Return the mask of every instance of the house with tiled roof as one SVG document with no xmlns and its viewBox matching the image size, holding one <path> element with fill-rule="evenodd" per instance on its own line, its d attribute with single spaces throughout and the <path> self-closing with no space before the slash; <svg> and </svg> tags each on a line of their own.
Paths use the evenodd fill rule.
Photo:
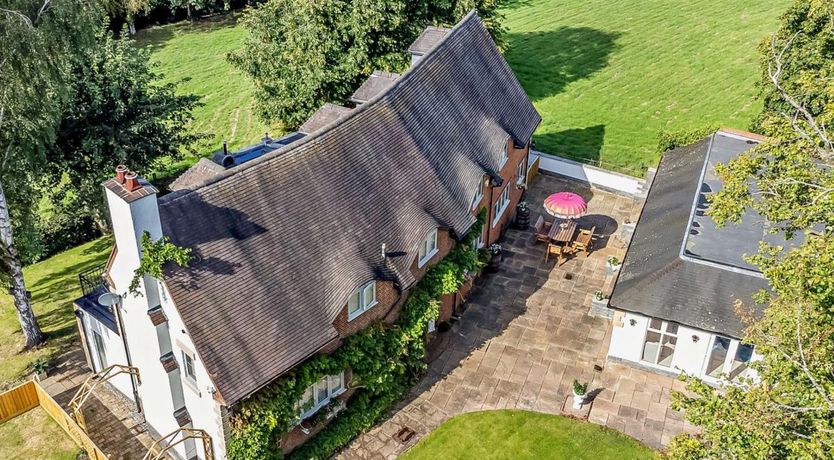
<svg viewBox="0 0 834 460">
<path fill-rule="evenodd" d="M 795 242 L 786 240 L 784 234 L 770 230 L 761 216 L 749 208 L 740 222 L 718 227 L 709 215 L 709 195 L 721 190 L 722 182 L 715 169 L 716 165 L 725 163 L 762 142 L 762 136 L 731 129 L 723 129 L 700 141 L 666 152 L 658 167 L 610 298 L 609 307 L 615 311 L 608 358 L 661 373 L 685 373 L 715 385 L 745 377 L 756 378 L 749 362 L 758 358 L 753 347 L 742 340 L 745 326 L 741 311 L 757 315 L 764 306 L 753 303 L 754 294 L 769 287 L 762 272 L 746 258 L 758 252 L 759 241 L 790 248 Z"/>
<path fill-rule="evenodd" d="M 158 437 L 185 427 L 202 430 L 211 437 L 215 458 L 225 458 L 230 416 L 239 404 L 311 357 L 336 350 L 346 338 L 376 323 L 391 324 L 397 317 L 410 289 L 466 235 L 482 212 L 487 216 L 478 245 L 494 243 L 511 220 L 527 180 L 529 146 L 540 117 L 475 13 L 471 13 L 452 29 L 432 29 L 415 42 L 413 65 L 401 75 L 375 72 L 354 96 L 356 107 L 324 106 L 299 131 L 279 139 L 270 138 L 238 152 L 221 151 L 214 159 L 203 160 L 172 185 L 172 191 L 162 197 L 152 185 L 124 169 L 104 184 L 116 245 L 106 268 L 86 281 L 85 295 L 74 303 L 90 369 L 100 371 L 115 363 L 138 368 L 140 379 L 121 374 L 111 380 L 112 385 L 138 408 L 150 432 Z M 144 277 L 137 296 L 126 293 L 142 257 L 141 238 L 144 233 L 193 251 L 188 267 L 167 266 L 162 279 Z M 333 400 L 350 402 L 351 372 L 347 369 L 311 386 L 300 403 L 304 420 Z M 192 439 L 171 450 L 179 458 L 206 458 Z M 283 437 L 280 448 L 287 451 L 304 441 L 308 434 L 300 427 Z M 460 302 L 458 296 L 446 296 L 436 322 L 449 320 Z M 107 305 L 99 300 L 105 291 L 122 295 L 118 303 Z"/>
</svg>

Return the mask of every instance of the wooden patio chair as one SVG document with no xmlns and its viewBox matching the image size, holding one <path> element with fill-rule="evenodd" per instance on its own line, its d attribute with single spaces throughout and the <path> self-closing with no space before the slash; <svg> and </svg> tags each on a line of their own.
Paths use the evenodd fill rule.
<svg viewBox="0 0 834 460">
<path fill-rule="evenodd" d="M 590 251 L 595 229 L 595 226 L 590 229 L 580 229 L 576 238 L 571 245 L 572 249 L 576 252 L 580 251 L 584 252 L 586 256 L 590 254 Z"/>
<path fill-rule="evenodd" d="M 547 249 L 545 255 L 545 263 L 547 263 L 550 255 L 553 254 L 557 256 L 557 266 L 561 265 L 563 261 L 563 257 L 565 253 L 564 251 L 564 247 L 556 244 L 548 243 Z"/>
<path fill-rule="evenodd" d="M 545 221 L 543 217 L 539 216 L 534 226 L 536 238 L 536 242 L 549 242 L 549 233 L 552 223 Z"/>
</svg>

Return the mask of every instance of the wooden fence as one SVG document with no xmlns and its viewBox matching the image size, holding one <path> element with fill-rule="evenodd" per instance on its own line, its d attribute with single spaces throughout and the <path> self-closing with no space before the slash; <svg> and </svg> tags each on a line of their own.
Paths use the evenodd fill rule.
<svg viewBox="0 0 834 460">
<path fill-rule="evenodd" d="M 36 407 L 40 406 L 62 427 L 75 443 L 85 450 L 91 460 L 108 460 L 108 458 L 78 425 L 42 387 L 36 381 L 29 381 L 0 395 L 0 423 L 7 421 Z"/>
</svg>

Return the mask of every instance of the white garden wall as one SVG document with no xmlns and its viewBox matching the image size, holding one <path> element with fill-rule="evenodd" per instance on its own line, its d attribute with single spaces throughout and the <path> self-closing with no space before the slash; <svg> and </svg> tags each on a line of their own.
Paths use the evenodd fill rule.
<svg viewBox="0 0 834 460">
<path fill-rule="evenodd" d="M 539 169 L 545 171 L 558 174 L 587 182 L 594 186 L 629 195 L 637 195 L 641 192 L 644 181 L 642 179 L 603 169 L 546 153 L 531 150 L 531 157 L 539 156 Z"/>
</svg>

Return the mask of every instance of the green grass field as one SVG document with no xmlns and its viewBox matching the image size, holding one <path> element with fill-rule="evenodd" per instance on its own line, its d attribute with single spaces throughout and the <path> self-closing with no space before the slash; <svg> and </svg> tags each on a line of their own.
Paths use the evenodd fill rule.
<svg viewBox="0 0 834 460">
<path fill-rule="evenodd" d="M 24 268 L 24 275 L 28 288 L 32 293 L 32 304 L 40 325 L 47 336 L 47 342 L 37 349 L 21 353 L 23 340 L 18 321 L 11 297 L 4 293 L 0 294 L 0 379 L 0 389 L 20 381 L 30 370 L 31 362 L 40 357 L 50 357 L 67 347 L 78 335 L 72 308 L 72 301 L 81 295 L 78 279 L 78 273 L 105 263 L 112 244 L 110 238 L 101 238 Z"/>
<path fill-rule="evenodd" d="M 600 0 L 511 0 L 505 12 L 510 47 L 506 57 L 544 119 L 535 136 L 538 150 L 597 163 L 606 168 L 637 175 L 657 162 L 656 137 L 661 129 L 679 130 L 716 124 L 746 129 L 760 108 L 755 99 L 758 76 L 757 43 L 777 26 L 778 17 L 790 0 Z M 233 148 L 256 142 L 266 131 L 279 133 L 280 125 L 268 126 L 253 114 L 253 85 L 226 61 L 226 54 L 241 45 L 246 31 L 236 22 L 239 12 L 190 23 L 185 22 L 142 30 L 136 38 L 140 46 L 152 46 L 153 56 L 170 82 L 190 78 L 182 84 L 181 91 L 199 95 L 204 105 L 196 110 L 192 129 L 210 135 L 196 147 L 201 155 L 213 152 L 226 138 Z"/>
<path fill-rule="evenodd" d="M 759 76 L 757 46 L 760 40 L 776 28 L 779 16 L 791 2 L 786 0 L 518 0 L 505 12 L 510 48 L 506 57 L 544 119 L 535 136 L 537 148 L 548 153 L 597 161 L 607 168 L 638 175 L 660 158 L 655 149 L 657 132 L 662 129 L 688 129 L 712 123 L 745 129 L 761 107 L 754 100 Z"/>
<path fill-rule="evenodd" d="M 204 155 L 219 149 L 224 139 L 228 141 L 231 149 L 255 143 L 267 132 L 276 133 L 282 132 L 279 124 L 269 125 L 259 120 L 253 111 L 253 86 L 249 80 L 226 61 L 226 54 L 240 46 L 245 36 L 245 30 L 236 23 L 241 13 L 231 13 L 205 19 L 192 23 L 187 21 L 138 31 L 136 38 L 138 46 L 151 47 L 153 60 L 159 63 L 159 69 L 164 73 L 166 81 L 180 82 L 180 92 L 198 95 L 203 105 L 195 110 L 191 130 L 209 135 L 196 145 L 199 154 Z"/>
<path fill-rule="evenodd" d="M 38 407 L 0 425 L 0 458 L 7 460 L 75 460 L 80 450 L 62 429 L 42 408 Z"/>
<path fill-rule="evenodd" d="M 658 459 L 657 454 L 637 441 L 613 430 L 593 424 L 559 416 L 516 410 L 498 410 L 463 414 L 452 418 L 419 442 L 402 456 L 401 460 L 448 459 L 460 460 L 513 459 L 560 460 L 564 459 L 583 460 L 613 460 Z"/>
</svg>

